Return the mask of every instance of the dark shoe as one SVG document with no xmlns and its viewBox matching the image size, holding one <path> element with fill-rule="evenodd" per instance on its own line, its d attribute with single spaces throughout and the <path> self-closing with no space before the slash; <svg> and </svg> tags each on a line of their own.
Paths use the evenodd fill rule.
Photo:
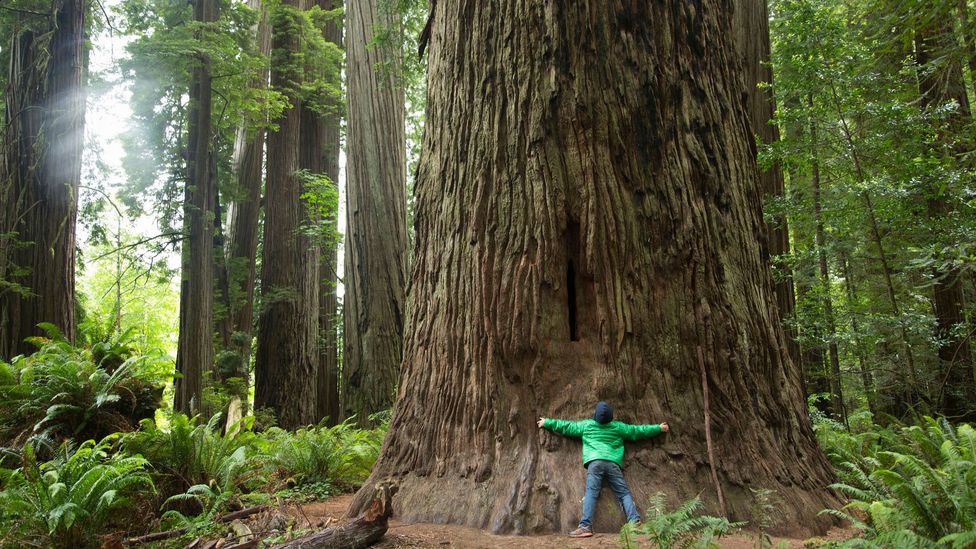
<svg viewBox="0 0 976 549">
<path fill-rule="evenodd" d="M 591 537 L 594 535 L 590 527 L 580 526 L 575 530 L 569 533 L 569 537 L 574 538 L 580 538 Z"/>
</svg>

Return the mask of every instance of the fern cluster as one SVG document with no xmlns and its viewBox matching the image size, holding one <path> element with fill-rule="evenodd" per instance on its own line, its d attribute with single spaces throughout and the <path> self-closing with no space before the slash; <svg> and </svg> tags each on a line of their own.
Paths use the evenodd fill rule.
<svg viewBox="0 0 976 549">
<path fill-rule="evenodd" d="M 99 440 L 115 432 L 130 431 L 135 428 L 139 418 L 152 415 L 162 395 L 162 387 L 144 379 L 141 374 L 149 357 L 125 355 L 127 348 L 122 343 L 112 346 L 106 344 L 92 350 L 70 344 L 52 325 L 42 325 L 48 332 L 49 338 L 31 338 L 39 349 L 33 355 L 15 357 L 10 364 L 0 362 L 0 443 L 18 447 L 29 443 L 43 455 L 49 456 L 60 443 L 67 440 Z"/>
<path fill-rule="evenodd" d="M 267 456 L 271 466 L 280 477 L 287 479 L 289 484 L 295 485 L 328 483 L 341 491 L 359 486 L 367 478 L 376 459 L 385 433 L 385 428 L 368 430 L 356 428 L 350 421 L 331 427 L 304 428 L 292 433 L 278 429 L 271 429 L 268 434 Z"/>
<path fill-rule="evenodd" d="M 75 448 L 71 443 L 63 443 L 51 461 L 39 463 L 30 445 L 23 449 L 21 467 L 4 471 L 4 488 L 0 493 L 0 547 L 32 545 L 80 548 L 99 546 L 99 535 L 113 522 L 118 522 L 117 511 L 131 507 L 132 499 L 154 492 L 154 486 L 147 469 L 148 463 L 142 458 L 113 452 L 116 437 L 112 436 L 99 443 L 88 441 Z"/>
<path fill-rule="evenodd" d="M 843 510 L 823 511 L 849 521 L 864 532 L 864 539 L 851 541 L 852 546 L 909 547 L 950 547 L 961 549 L 976 546 L 976 430 L 966 423 L 955 427 L 946 421 L 925 417 L 919 425 L 904 427 L 872 428 L 857 434 L 834 429 L 817 431 L 820 440 L 837 470 L 841 481 L 832 486 L 845 494 L 850 501 Z"/>
</svg>

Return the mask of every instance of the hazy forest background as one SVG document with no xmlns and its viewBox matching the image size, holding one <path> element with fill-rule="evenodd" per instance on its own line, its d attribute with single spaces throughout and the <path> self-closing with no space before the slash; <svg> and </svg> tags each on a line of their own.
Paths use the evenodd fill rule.
<svg viewBox="0 0 976 549">
<path fill-rule="evenodd" d="M 586 418 L 596 400 L 609 399 L 626 422 L 670 422 L 667 439 L 628 446 L 628 477 L 649 519 L 620 531 L 623 545 L 666 547 L 691 539 L 707 542 L 744 527 L 760 546 L 771 546 L 770 532 L 803 539 L 847 523 L 850 538 L 822 543 L 854 547 L 975 547 L 976 538 L 976 366 L 973 359 L 976 310 L 976 6 L 965 0 L 746 0 L 561 2 L 401 0 L 4 0 L 0 4 L 0 435 L 0 546 L 97 547 L 122 542 L 171 546 L 226 536 L 234 512 L 271 517 L 228 543 L 283 544 L 327 527 L 268 513 L 283 501 L 297 506 L 358 490 L 348 513 L 359 515 L 381 488 L 395 482 L 394 516 L 408 521 L 461 523 L 497 533 L 544 534 L 566 530 L 579 513 L 578 446 L 535 430 L 537 416 Z M 616 532 L 623 518 L 606 495 L 598 528 Z"/>
</svg>

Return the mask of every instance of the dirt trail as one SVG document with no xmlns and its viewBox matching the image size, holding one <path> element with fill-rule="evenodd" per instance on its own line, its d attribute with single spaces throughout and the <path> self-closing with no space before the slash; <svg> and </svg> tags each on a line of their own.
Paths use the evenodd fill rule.
<svg viewBox="0 0 976 549">
<path fill-rule="evenodd" d="M 385 539 L 374 547 L 381 549 L 416 548 L 431 549 L 459 548 L 472 549 L 546 549 L 550 548 L 581 549 L 606 549 L 619 547 L 617 534 L 598 534 L 586 539 L 571 539 L 564 535 L 520 536 L 493 535 L 485 531 L 461 526 L 422 523 L 408 524 L 393 520 Z M 299 526 L 319 527 L 341 521 L 353 496 L 348 494 L 334 497 L 329 500 L 302 505 L 300 512 L 296 511 L 295 516 Z M 731 549 L 752 549 L 756 544 L 754 538 L 747 534 L 721 538 L 720 547 Z M 849 538 L 855 534 L 853 530 L 836 528 L 827 534 L 826 539 L 837 540 Z M 775 538 L 774 547 L 781 541 L 788 543 L 789 547 L 799 549 L 804 547 L 803 539 Z"/>
</svg>

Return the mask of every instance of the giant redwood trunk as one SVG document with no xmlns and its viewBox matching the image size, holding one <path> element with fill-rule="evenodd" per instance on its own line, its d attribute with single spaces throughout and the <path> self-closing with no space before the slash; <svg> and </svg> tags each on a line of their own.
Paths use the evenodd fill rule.
<svg viewBox="0 0 976 549">
<path fill-rule="evenodd" d="M 682 500 L 701 494 L 709 512 L 719 513 L 706 450 L 702 374 L 707 377 L 715 466 L 731 518 L 749 519 L 752 487 L 776 490 L 780 530 L 802 532 L 826 526 L 818 511 L 838 502 L 827 488 L 833 474 L 812 433 L 798 370 L 791 361 L 777 316 L 771 271 L 761 258 L 758 242 L 764 230 L 755 191 L 758 175 L 731 42 L 731 2 L 722 0 L 642 2 L 614 0 L 583 5 L 512 0 L 490 3 L 440 0 L 433 15 L 429 52 L 427 120 L 417 184 L 416 249 L 403 367 L 390 429 L 374 471 L 353 507 L 357 512 L 381 479 L 400 483 L 394 507 L 401 519 L 459 523 L 500 532 L 548 532 L 568 529 L 578 521 L 584 485 L 579 443 L 535 428 L 537 417 L 589 417 L 598 398 L 610 401 L 619 419 L 632 422 L 671 422 L 671 434 L 628 446 L 625 475 L 639 503 L 658 490 Z M 615 531 L 625 519 L 607 492 L 598 506 L 596 528 Z"/>
<path fill-rule="evenodd" d="M 216 198 L 216 182 L 211 167 L 211 140 L 212 88 L 211 61 L 206 54 L 201 54 L 191 76 L 188 135 L 187 174 L 184 214 L 184 235 L 181 284 L 180 321 L 176 369 L 180 375 L 175 381 L 174 409 L 189 415 L 202 411 L 203 373 L 213 366 L 214 235 L 213 217 Z M 218 4 L 216 0 L 194 0 L 194 20 L 205 23 L 217 21 Z"/>
<path fill-rule="evenodd" d="M 44 334 L 36 325 L 43 322 L 54 323 L 70 341 L 75 337 L 75 230 L 84 132 L 85 98 L 83 89 L 86 0 L 52 0 L 50 33 L 25 31 L 11 37 L 10 68 L 3 123 L 3 163 L 0 167 L 0 294 L 0 359 L 35 350 L 24 338 Z"/>
<path fill-rule="evenodd" d="M 270 407 L 282 427 L 292 429 L 317 422 L 315 401 L 318 360 L 318 250 L 305 229 L 311 221 L 301 198 L 304 188 L 298 176 L 302 103 L 292 84 L 303 81 L 297 11 L 301 7 L 300 0 L 286 0 L 272 17 L 273 62 L 271 72 L 271 86 L 286 94 L 291 104 L 277 121 L 278 129 L 269 133 L 261 284 L 261 299 L 255 360 L 255 408 Z"/>
<path fill-rule="evenodd" d="M 767 0 L 736 0 L 733 23 L 736 47 L 740 59 L 747 112 L 753 132 L 763 144 L 770 144 L 779 141 L 779 129 L 773 122 L 776 108 L 775 99 L 769 85 L 774 81 L 770 61 L 770 42 Z M 766 248 L 760 250 L 771 259 L 790 254 L 788 222 L 785 214 L 779 214 L 766 227 Z M 782 321 L 792 321 L 795 308 L 795 296 L 792 273 L 775 282 L 777 310 Z M 759 190 L 762 198 L 781 197 L 785 195 L 785 183 L 783 169 L 778 165 L 773 165 L 760 173 Z M 800 361 L 800 351 L 796 329 L 784 325 L 790 357 L 795 361 Z"/>
<path fill-rule="evenodd" d="M 349 1 L 347 8 L 348 31 L 347 60 L 348 95 L 347 172 L 347 228 L 345 238 L 343 392 L 343 412 L 346 417 L 355 415 L 363 422 L 369 414 L 388 409 L 392 404 L 402 355 L 405 294 L 407 233 L 406 228 L 404 94 L 396 78 L 399 50 L 395 44 L 374 44 L 374 29 L 388 28 L 396 23 L 389 3 L 372 0 Z"/>
</svg>

